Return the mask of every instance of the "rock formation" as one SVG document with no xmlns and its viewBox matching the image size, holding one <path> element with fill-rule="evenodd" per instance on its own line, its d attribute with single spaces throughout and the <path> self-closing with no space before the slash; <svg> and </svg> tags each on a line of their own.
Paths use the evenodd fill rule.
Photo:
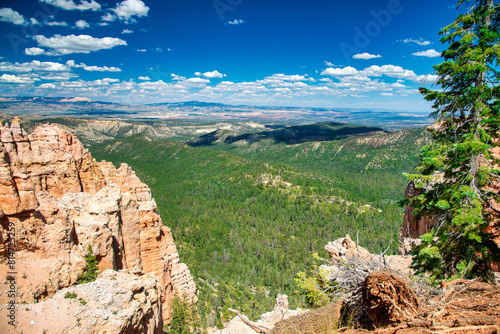
<svg viewBox="0 0 500 334">
<path fill-rule="evenodd" d="M 6 322 L 0 322 L 0 333 L 48 333 L 55 334 L 78 333 L 137 333 L 158 334 L 163 333 L 162 306 L 160 293 L 161 288 L 154 274 L 148 274 L 139 276 L 121 271 L 106 270 L 93 282 L 74 286 L 60 290 L 51 298 L 35 304 L 21 305 L 18 309 L 16 317 L 17 323 L 15 330 Z M 6 314 L 5 305 L 0 307 L 0 312 Z"/>
<path fill-rule="evenodd" d="M 245 315 L 240 314 L 238 311 L 232 310 L 232 312 L 237 312 L 238 314 L 227 324 L 223 330 L 214 332 L 212 333 L 229 334 L 245 334 L 268 333 L 274 328 L 275 324 L 283 320 L 306 313 L 305 311 L 300 309 L 292 310 L 289 309 L 288 299 L 288 295 L 277 295 L 276 302 L 273 311 L 261 315 L 260 319 L 255 322 L 250 321 Z"/>
<path fill-rule="evenodd" d="M 423 217 L 417 220 L 414 214 L 414 210 L 409 203 L 405 208 L 402 226 L 399 235 L 399 255 L 408 255 L 413 247 L 421 243 L 420 236 L 428 232 L 430 227 L 435 223 L 435 218 Z M 414 182 L 412 181 L 408 183 L 408 184 L 404 194 L 406 199 L 410 199 L 423 193 L 427 189 L 421 188 L 416 188 Z"/>
<path fill-rule="evenodd" d="M 89 244 L 98 261 L 100 271 L 128 269 L 140 274 L 154 274 L 161 287 L 161 300 L 163 319 L 168 320 L 171 312 L 168 305 L 174 293 L 184 294 L 195 300 L 195 286 L 189 271 L 185 265 L 180 262 L 169 227 L 163 226 L 150 190 L 127 165 L 123 164 L 117 169 L 109 162 L 96 162 L 75 136 L 53 125 L 40 126 L 29 135 L 21 128 L 19 120 L 15 118 L 10 127 L 0 125 L 0 277 L 14 276 L 17 290 L 16 304 L 44 301 L 63 288 L 74 285 L 85 266 L 84 256 Z M 0 294 L 0 305 L 12 301 L 3 290 Z"/>
</svg>

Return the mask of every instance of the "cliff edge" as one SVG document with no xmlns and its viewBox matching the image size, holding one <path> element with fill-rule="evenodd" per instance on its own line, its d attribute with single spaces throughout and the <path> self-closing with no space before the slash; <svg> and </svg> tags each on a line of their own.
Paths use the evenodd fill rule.
<svg viewBox="0 0 500 334">
<path fill-rule="evenodd" d="M 89 245 L 97 259 L 101 273 L 107 269 L 118 271 L 124 269 L 133 274 L 154 274 L 161 288 L 160 300 L 163 319 L 168 321 L 170 314 L 170 301 L 175 293 L 195 299 L 196 287 L 187 266 L 181 263 L 169 228 L 163 225 L 150 190 L 125 163 L 117 169 L 109 162 L 96 162 L 75 136 L 53 125 L 46 125 L 36 128 L 33 133 L 27 134 L 20 125 L 20 121 L 16 117 L 10 127 L 0 124 L 0 277 L 5 278 L 15 287 L 15 299 L 8 289 L 1 288 L 0 304 L 9 304 L 14 300 L 16 304 L 41 302 L 51 297 L 62 289 L 74 285 L 86 266 L 84 256 Z"/>
</svg>

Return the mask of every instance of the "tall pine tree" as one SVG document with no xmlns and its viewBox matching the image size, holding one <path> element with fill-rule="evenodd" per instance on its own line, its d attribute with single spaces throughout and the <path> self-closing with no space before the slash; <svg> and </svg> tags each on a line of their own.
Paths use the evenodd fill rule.
<svg viewBox="0 0 500 334">
<path fill-rule="evenodd" d="M 500 251 L 493 239 L 491 224 L 498 224 L 499 213 L 498 209 L 499 195 L 494 190 L 493 184 L 499 185 L 499 171 L 494 166 L 500 162 L 492 156 L 492 149 L 499 146 L 500 104 L 499 70 L 500 40 L 499 24 L 500 6 L 492 0 L 480 0 L 470 1 L 460 0 L 457 7 L 471 4 L 466 13 L 458 16 L 454 22 L 441 30 L 441 42 L 449 47 L 441 54 L 445 61 L 433 67 L 439 77 L 436 90 L 420 89 L 426 100 L 433 102 L 434 111 L 431 115 L 437 120 L 431 131 L 433 142 L 422 149 L 419 156 L 420 162 L 416 174 L 408 174 L 409 178 L 421 184 L 430 181 L 435 182 L 430 190 L 413 199 L 412 204 L 418 216 L 434 216 L 438 220 L 430 232 L 422 236 L 422 244 L 415 249 L 414 268 L 419 272 L 429 272 L 434 279 L 443 279 L 453 277 L 490 277 L 492 265 L 500 262 Z"/>
</svg>

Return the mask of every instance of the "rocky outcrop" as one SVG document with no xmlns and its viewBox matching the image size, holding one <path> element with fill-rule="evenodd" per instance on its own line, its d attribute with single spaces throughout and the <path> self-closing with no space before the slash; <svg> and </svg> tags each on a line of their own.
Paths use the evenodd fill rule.
<svg viewBox="0 0 500 334">
<path fill-rule="evenodd" d="M 364 262 L 377 262 L 384 266 L 392 268 L 393 270 L 407 272 L 412 261 L 412 257 L 406 256 L 394 255 L 384 256 L 371 253 L 363 247 L 359 246 L 351 239 L 348 234 L 344 238 L 340 238 L 328 243 L 325 248 L 329 254 L 333 267 L 324 266 L 329 273 L 338 263 L 345 263 L 354 262 L 357 260 Z"/>
<path fill-rule="evenodd" d="M 239 314 L 232 319 L 225 327 L 222 331 L 208 331 L 213 333 L 228 334 L 245 334 L 266 333 L 271 331 L 278 322 L 296 316 L 306 313 L 299 308 L 295 310 L 289 310 L 288 295 L 277 295 L 276 302 L 273 311 L 261 315 L 260 319 L 255 322 L 250 321 L 245 315 Z M 233 310 L 232 310 L 234 312 L 238 312 Z"/>
<path fill-rule="evenodd" d="M 84 334 L 91 333 L 136 333 L 159 334 L 163 332 L 161 288 L 154 274 L 148 274 L 139 276 L 123 271 L 106 270 L 93 282 L 74 286 L 60 290 L 51 298 L 35 304 L 18 305 L 16 312 L 17 323 L 15 329 L 6 322 L 0 321 L 0 333 L 48 333 L 55 334 L 78 333 Z M 6 306 L 0 306 L 1 314 L 7 314 Z"/>
<path fill-rule="evenodd" d="M 399 255 L 408 255 L 413 247 L 421 243 L 420 236 L 428 232 L 430 228 L 435 222 L 435 217 L 422 217 L 417 220 L 414 214 L 414 210 L 410 204 L 406 205 L 401 229 L 399 235 Z M 416 188 L 415 183 L 411 180 L 408 184 L 404 194 L 406 199 L 410 199 L 421 194 L 427 190 L 423 188 Z"/>
<path fill-rule="evenodd" d="M 109 162 L 96 162 L 75 136 L 53 125 L 40 126 L 28 135 L 20 126 L 19 120 L 15 118 L 10 127 L 0 125 L 0 277 L 5 277 L 14 271 L 17 292 L 16 303 L 31 303 L 44 300 L 62 289 L 74 285 L 85 266 L 84 256 L 89 245 L 99 262 L 99 271 L 129 269 L 138 274 L 155 274 L 161 288 L 160 296 L 164 321 L 168 319 L 171 312 L 169 308 L 171 298 L 176 293 L 195 299 L 195 286 L 188 269 L 179 259 L 170 229 L 163 225 L 150 190 L 127 165 L 123 164 L 117 169 Z M 0 304 L 5 304 L 11 300 L 3 290 L 0 296 Z M 15 262 L 12 269 L 9 264 L 9 259 Z"/>
</svg>

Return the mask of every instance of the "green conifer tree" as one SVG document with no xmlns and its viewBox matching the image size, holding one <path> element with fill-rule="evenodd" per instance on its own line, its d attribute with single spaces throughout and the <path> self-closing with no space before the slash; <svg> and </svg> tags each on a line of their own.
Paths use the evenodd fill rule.
<svg viewBox="0 0 500 334">
<path fill-rule="evenodd" d="M 92 246 L 88 245 L 87 252 L 84 258 L 86 262 L 86 266 L 83 273 L 78 277 L 77 283 L 81 284 L 84 283 L 94 282 L 99 274 L 98 262 L 96 258 L 93 254 Z"/>
<path fill-rule="evenodd" d="M 472 5 L 450 25 L 441 30 L 441 42 L 448 45 L 448 49 L 442 52 L 443 62 L 434 67 L 439 78 L 437 82 L 439 89 L 433 90 L 419 88 L 426 100 L 433 102 L 434 111 L 431 115 L 437 120 L 431 131 L 433 142 L 422 149 L 419 156 L 420 162 L 416 174 L 408 174 L 409 178 L 421 184 L 431 180 L 435 182 L 432 189 L 411 200 L 417 216 L 434 216 L 438 220 L 430 232 L 422 236 L 422 245 L 415 250 L 414 267 L 418 272 L 429 272 L 434 279 L 443 279 L 453 277 L 489 277 L 491 264 L 500 262 L 500 253 L 487 226 L 500 216 L 492 204 L 499 199 L 499 195 L 492 190 L 491 185 L 499 180 L 499 171 L 493 167 L 499 162 L 492 157 L 491 150 L 498 145 L 500 120 L 500 95 L 499 78 L 500 34 L 499 30 L 500 6 L 492 0 L 479 0 L 471 1 L 459 0 L 457 8 L 466 4 Z"/>
</svg>

